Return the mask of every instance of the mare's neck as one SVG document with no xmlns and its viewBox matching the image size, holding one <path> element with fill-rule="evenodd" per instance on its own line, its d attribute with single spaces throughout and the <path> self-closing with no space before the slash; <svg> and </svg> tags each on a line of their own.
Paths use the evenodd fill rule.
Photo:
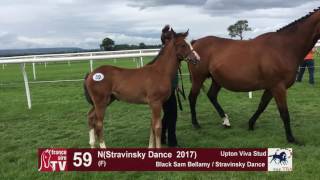
<svg viewBox="0 0 320 180">
<path fill-rule="evenodd" d="M 296 63 L 300 64 L 303 60 L 307 53 L 313 48 L 317 41 L 319 37 L 316 36 L 318 23 L 320 20 L 319 16 L 320 18 L 319 12 L 315 12 L 314 14 L 304 20 L 301 21 L 296 24 L 283 29 L 278 32 L 277 33 L 282 36 L 281 40 L 284 45 L 285 49 L 286 49 L 291 52 L 294 57 L 297 57 L 297 62 Z"/>
<path fill-rule="evenodd" d="M 159 75 L 160 75 L 172 78 L 175 77 L 177 70 L 179 66 L 179 61 L 177 58 L 176 53 L 176 49 L 175 49 L 173 40 L 172 40 L 166 44 L 163 48 L 161 54 L 159 54 L 158 58 L 152 65 L 156 71 L 160 73 Z"/>
</svg>

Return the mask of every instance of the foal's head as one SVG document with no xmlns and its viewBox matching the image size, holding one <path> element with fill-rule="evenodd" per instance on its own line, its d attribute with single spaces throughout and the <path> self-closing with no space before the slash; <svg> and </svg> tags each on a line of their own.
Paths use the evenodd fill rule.
<svg viewBox="0 0 320 180">
<path fill-rule="evenodd" d="M 169 42 L 173 37 L 173 32 L 174 32 L 170 25 L 165 25 L 162 30 L 161 37 L 161 41 L 163 46 L 166 42 Z"/>
<path fill-rule="evenodd" d="M 197 53 L 193 48 L 191 44 L 186 39 L 186 38 L 188 35 L 189 29 L 187 32 L 183 33 L 175 33 L 172 29 L 173 34 L 173 38 L 174 44 L 176 51 L 176 55 L 179 60 L 188 60 L 186 61 L 193 63 L 191 64 L 196 64 L 200 61 L 200 57 Z"/>
</svg>

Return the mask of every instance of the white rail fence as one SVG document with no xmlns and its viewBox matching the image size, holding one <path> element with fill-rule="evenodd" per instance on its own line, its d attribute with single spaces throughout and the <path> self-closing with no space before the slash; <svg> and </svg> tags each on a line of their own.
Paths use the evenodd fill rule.
<svg viewBox="0 0 320 180">
<path fill-rule="evenodd" d="M 33 79 L 36 80 L 36 70 L 35 63 L 44 63 L 46 68 L 46 63 L 51 62 L 68 62 L 69 67 L 71 61 L 89 61 L 90 71 L 93 71 L 93 60 L 104 60 L 108 59 L 111 60 L 115 60 L 119 58 L 140 58 L 135 60 L 137 61 L 137 67 L 142 67 L 144 64 L 143 57 L 150 57 L 158 55 L 159 49 L 138 49 L 136 50 L 112 51 L 89 52 L 77 53 L 54 54 L 36 55 L 21 56 L 9 57 L 0 57 L 0 63 L 3 69 L 8 64 L 20 64 L 21 69 L 23 77 L 25 87 L 25 91 L 27 99 L 28 108 L 31 109 L 31 99 L 30 92 L 29 83 L 27 75 L 25 68 L 25 63 L 32 63 L 33 75 Z M 316 47 L 320 47 L 320 42 L 316 43 Z M 252 92 L 249 92 L 249 98 L 252 98 Z M 32 83 L 37 83 L 36 81 Z"/>
<path fill-rule="evenodd" d="M 25 68 L 25 63 L 32 63 L 33 75 L 33 79 L 36 80 L 36 70 L 35 63 L 45 63 L 45 68 L 47 62 L 68 62 L 69 66 L 71 61 L 89 61 L 90 69 L 93 72 L 93 60 L 107 60 L 105 59 L 113 60 L 121 58 L 139 58 L 139 61 L 137 63 L 137 67 L 142 67 L 144 63 L 143 61 L 143 57 L 152 57 L 157 55 L 160 49 L 139 49 L 137 50 L 113 51 L 92 52 L 78 53 L 55 54 L 37 55 L 26 56 L 4 57 L 0 57 L 0 63 L 4 69 L 5 64 L 20 64 L 21 70 L 23 77 L 28 107 L 30 110 L 32 106 L 31 101 L 30 88 L 28 78 Z"/>
</svg>

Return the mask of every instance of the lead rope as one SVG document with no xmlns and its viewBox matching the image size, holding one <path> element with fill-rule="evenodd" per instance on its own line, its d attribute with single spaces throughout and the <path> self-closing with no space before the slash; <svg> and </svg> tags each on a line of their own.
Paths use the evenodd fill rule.
<svg viewBox="0 0 320 180">
<path fill-rule="evenodd" d="M 176 93 L 178 101 L 179 108 L 182 112 L 183 110 L 183 109 L 180 96 L 180 93 L 183 97 L 185 101 L 186 99 L 184 88 L 182 76 L 181 69 L 181 68 L 179 65 L 178 72 L 180 77 L 181 85 L 181 90 L 180 88 L 176 89 Z"/>
</svg>

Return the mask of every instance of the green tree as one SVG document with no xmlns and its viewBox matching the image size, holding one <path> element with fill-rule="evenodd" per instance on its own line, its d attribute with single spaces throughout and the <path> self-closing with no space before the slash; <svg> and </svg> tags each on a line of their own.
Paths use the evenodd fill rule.
<svg viewBox="0 0 320 180">
<path fill-rule="evenodd" d="M 145 45 L 142 41 L 140 44 L 139 42 L 139 48 L 141 49 L 145 49 L 147 47 L 146 44 Z"/>
<path fill-rule="evenodd" d="M 100 48 L 103 50 L 107 51 L 109 50 L 113 50 L 114 48 L 115 42 L 111 39 L 107 37 L 106 38 L 105 37 L 100 45 Z"/>
<path fill-rule="evenodd" d="M 229 26 L 228 28 L 229 34 L 232 37 L 230 38 L 238 37 L 236 36 L 240 37 L 241 40 L 243 40 L 243 34 L 245 31 L 249 31 L 253 30 L 249 27 L 248 22 L 247 20 L 240 20 L 238 21 L 234 24 Z"/>
</svg>

